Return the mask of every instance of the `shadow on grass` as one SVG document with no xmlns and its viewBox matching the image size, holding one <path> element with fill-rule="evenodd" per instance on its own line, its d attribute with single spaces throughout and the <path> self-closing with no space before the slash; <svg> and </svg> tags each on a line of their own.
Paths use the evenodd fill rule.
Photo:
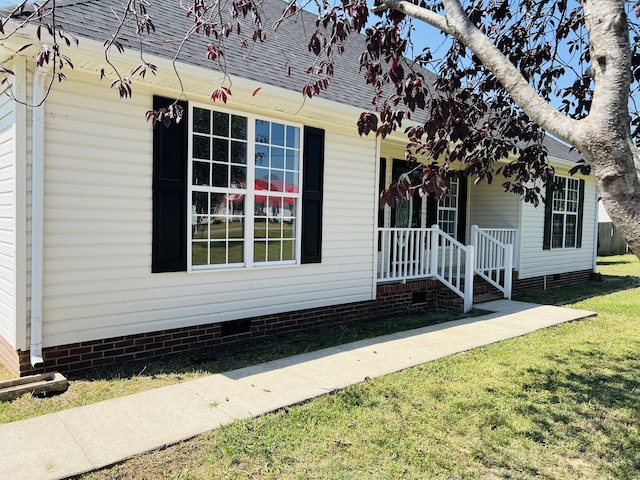
<svg viewBox="0 0 640 480">
<path fill-rule="evenodd" d="M 528 378 L 522 388 L 527 392 L 545 392 L 540 403 L 533 402 L 528 405 L 526 414 L 531 418 L 534 426 L 526 435 L 538 443 L 548 443 L 560 441 L 577 442 L 579 450 L 584 451 L 591 463 L 606 471 L 606 478 L 627 479 L 637 478 L 640 467 L 640 403 L 637 398 L 640 393 L 640 359 L 633 353 L 622 355 L 612 355 L 607 353 L 602 346 L 595 343 L 585 343 L 581 349 L 572 349 L 565 355 L 547 355 L 548 359 L 554 363 L 552 367 L 527 369 Z M 640 351 L 640 341 L 633 341 L 629 352 Z"/>
<path fill-rule="evenodd" d="M 250 340 L 235 344 L 223 345 L 195 353 L 178 353 L 160 358 L 102 367 L 69 374 L 68 379 L 89 381 L 123 379 L 142 376 L 151 377 L 162 375 L 216 374 L 339 345 L 442 323 L 487 314 L 485 310 L 475 309 L 471 313 L 451 312 L 433 312 L 344 324 L 339 322 L 332 326 L 276 335 L 264 338 Z"/>
<path fill-rule="evenodd" d="M 539 291 L 515 295 L 513 300 L 549 305 L 564 305 L 588 299 L 594 297 L 638 287 L 640 283 L 636 277 L 628 277 L 605 275 L 600 275 L 598 279 L 582 284 L 570 285 L 551 288 L 545 291 Z"/>
<path fill-rule="evenodd" d="M 625 259 L 626 260 L 598 260 L 598 265 L 606 266 L 611 265 L 628 265 L 629 261 Z"/>
</svg>

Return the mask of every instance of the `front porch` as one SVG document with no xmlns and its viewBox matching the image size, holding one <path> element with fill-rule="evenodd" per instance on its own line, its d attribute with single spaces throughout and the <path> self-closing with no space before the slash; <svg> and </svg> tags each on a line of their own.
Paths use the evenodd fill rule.
<svg viewBox="0 0 640 480">
<path fill-rule="evenodd" d="M 473 305 L 474 275 L 478 276 L 502 292 L 505 298 L 511 299 L 513 271 L 518 268 L 515 261 L 514 248 L 518 244 L 517 239 L 518 233 L 517 229 L 497 228 L 481 228 L 475 225 L 471 227 L 470 243 L 466 246 L 448 234 L 437 225 L 427 228 L 411 228 L 383 227 L 378 229 L 378 248 L 377 283 L 403 283 L 410 281 L 431 278 L 437 279 L 458 295 L 464 300 L 464 312 L 470 311 Z"/>
</svg>

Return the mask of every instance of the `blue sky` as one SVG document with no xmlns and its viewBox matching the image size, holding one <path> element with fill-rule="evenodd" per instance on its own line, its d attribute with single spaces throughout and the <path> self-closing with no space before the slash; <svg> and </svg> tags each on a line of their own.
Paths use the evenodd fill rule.
<svg viewBox="0 0 640 480">
<path fill-rule="evenodd" d="M 445 38 L 439 31 L 432 27 L 417 21 L 414 22 L 415 29 L 412 34 L 412 40 L 414 48 L 409 50 L 407 53 L 410 58 L 421 53 L 424 46 L 430 46 L 434 57 L 437 58 L 446 52 L 446 48 L 442 48 L 443 42 L 445 42 Z M 22 0 L 0 0 L 0 6 L 14 5 L 20 2 Z M 378 18 L 372 15 L 372 21 L 376 21 Z"/>
</svg>

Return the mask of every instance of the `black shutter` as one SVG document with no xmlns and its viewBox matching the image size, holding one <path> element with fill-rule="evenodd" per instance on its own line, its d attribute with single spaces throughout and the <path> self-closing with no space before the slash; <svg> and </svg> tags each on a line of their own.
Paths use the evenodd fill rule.
<svg viewBox="0 0 640 480">
<path fill-rule="evenodd" d="M 466 230 L 466 212 L 468 188 L 467 179 L 463 172 L 459 172 L 458 179 L 458 190 L 457 213 L 458 217 L 457 232 L 456 238 L 460 243 L 465 244 Z"/>
<path fill-rule="evenodd" d="M 161 123 L 156 124 L 153 133 L 153 216 L 152 239 L 152 273 L 163 272 L 185 271 L 187 267 L 187 183 L 188 111 L 186 102 L 177 102 L 184 108 L 184 114 L 180 123 L 171 122 L 168 127 Z M 156 109 L 169 106 L 173 101 L 164 97 L 153 96 L 153 108 Z"/>
<path fill-rule="evenodd" d="M 302 205 L 302 231 L 301 248 L 302 252 L 301 263 L 321 263 L 322 235 L 323 193 L 324 149 L 325 130 L 305 126 L 304 131 L 303 174 Z"/>
<path fill-rule="evenodd" d="M 554 181 L 553 179 L 548 182 L 546 186 L 546 190 L 544 202 L 545 206 L 544 219 L 543 242 L 543 250 L 550 250 L 551 248 L 552 217 L 553 205 L 553 191 L 552 186 Z"/>
<path fill-rule="evenodd" d="M 585 181 L 581 179 L 579 181 L 579 191 L 578 208 L 577 229 L 576 248 L 581 248 L 582 244 L 583 222 L 584 199 L 585 195 Z"/>
</svg>

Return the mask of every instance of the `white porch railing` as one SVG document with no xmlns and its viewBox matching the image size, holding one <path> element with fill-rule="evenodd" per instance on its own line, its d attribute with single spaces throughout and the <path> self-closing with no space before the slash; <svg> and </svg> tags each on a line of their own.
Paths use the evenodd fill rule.
<svg viewBox="0 0 640 480">
<path fill-rule="evenodd" d="M 474 272 L 504 293 L 505 298 L 510 299 L 512 287 L 512 274 L 514 266 L 514 247 L 516 243 L 517 230 L 513 229 L 481 228 L 473 224 L 471 231 L 471 241 L 476 250 Z"/>
<path fill-rule="evenodd" d="M 435 225 L 431 228 L 380 228 L 381 237 L 380 242 L 382 255 L 378 273 L 378 281 L 400 281 L 404 282 L 408 280 L 429 277 L 435 277 L 457 294 L 464 299 L 464 311 L 468 313 L 472 309 L 473 294 L 474 246 L 465 246 L 441 230 L 439 226 Z M 472 274 L 465 275 L 468 271 Z"/>
</svg>

